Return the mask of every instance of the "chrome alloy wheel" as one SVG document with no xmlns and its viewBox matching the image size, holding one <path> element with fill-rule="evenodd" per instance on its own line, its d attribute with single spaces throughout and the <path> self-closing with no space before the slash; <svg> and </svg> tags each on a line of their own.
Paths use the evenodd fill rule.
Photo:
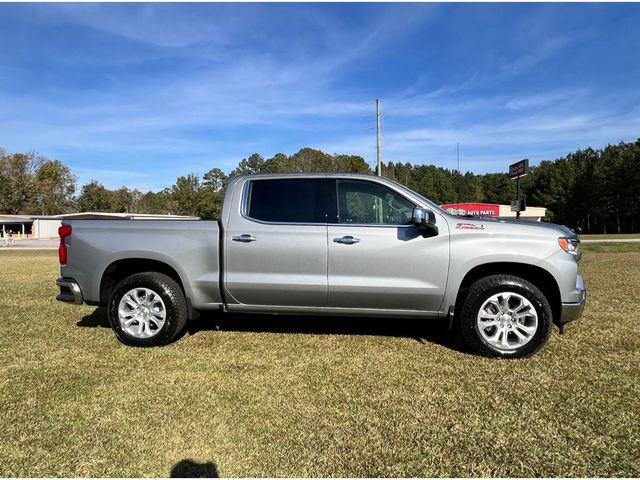
<svg viewBox="0 0 640 480">
<path fill-rule="evenodd" d="M 522 295 L 512 292 L 504 291 L 489 297 L 482 305 L 477 316 L 477 326 L 481 336 L 490 346 L 501 351 L 514 351 L 527 344 L 534 336 L 538 327 L 538 314 L 532 303 Z"/>
<path fill-rule="evenodd" d="M 165 322 L 166 316 L 166 310 L 165 305 L 161 297 L 153 291 L 147 288 L 135 288 L 125 293 L 120 302 L 118 308 L 118 317 L 121 328 L 130 335 L 137 338 L 150 338 L 157 334 L 162 328 Z"/>
</svg>

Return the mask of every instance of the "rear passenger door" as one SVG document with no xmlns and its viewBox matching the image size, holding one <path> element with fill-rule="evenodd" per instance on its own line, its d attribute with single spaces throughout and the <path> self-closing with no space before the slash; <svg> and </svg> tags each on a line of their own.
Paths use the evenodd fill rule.
<svg viewBox="0 0 640 480">
<path fill-rule="evenodd" d="M 245 181 L 242 194 L 241 212 L 231 214 L 225 234 L 225 284 L 230 304 L 249 306 L 325 307 L 327 303 L 327 216 L 328 195 L 326 178 L 258 178 Z"/>
</svg>

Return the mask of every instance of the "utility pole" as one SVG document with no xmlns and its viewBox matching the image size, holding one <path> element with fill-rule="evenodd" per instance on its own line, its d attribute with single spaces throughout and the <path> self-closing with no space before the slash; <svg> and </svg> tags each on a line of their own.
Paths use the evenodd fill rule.
<svg viewBox="0 0 640 480">
<path fill-rule="evenodd" d="M 456 204 L 457 213 L 459 216 L 460 204 L 460 164 L 459 147 L 460 145 L 458 141 L 457 144 L 457 175 L 456 196 L 456 200 L 457 206 Z"/>
<path fill-rule="evenodd" d="M 381 176 L 381 168 L 380 147 L 381 143 L 380 142 L 380 103 L 378 97 L 376 100 L 376 172 L 377 176 Z"/>
</svg>

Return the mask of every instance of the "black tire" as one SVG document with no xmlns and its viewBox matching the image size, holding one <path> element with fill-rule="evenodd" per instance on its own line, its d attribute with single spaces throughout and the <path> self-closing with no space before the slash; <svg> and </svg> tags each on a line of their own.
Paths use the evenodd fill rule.
<svg viewBox="0 0 640 480">
<path fill-rule="evenodd" d="M 548 301 L 541 291 L 534 285 L 524 279 L 510 275 L 491 275 L 478 280 L 470 286 L 461 308 L 460 325 L 462 337 L 473 352 L 484 356 L 510 358 L 521 358 L 530 356 L 539 350 L 546 342 L 550 334 L 552 323 L 552 312 Z M 480 332 L 477 322 L 478 313 L 485 302 L 491 297 L 502 292 L 511 292 L 520 295 L 530 302 L 537 314 L 537 329 L 530 340 L 520 347 L 512 350 L 499 349 L 487 341 Z M 506 338 L 516 338 L 514 333 L 509 332 Z M 490 333 L 497 332 L 490 327 L 486 330 Z"/>
<path fill-rule="evenodd" d="M 116 285 L 108 302 L 108 317 L 112 328 L 118 339 L 126 345 L 138 347 L 151 347 L 165 345 L 169 343 L 181 333 L 185 326 L 188 316 L 187 304 L 184 293 L 176 281 L 166 275 L 155 272 L 144 272 L 129 276 Z M 166 311 L 164 322 L 161 328 L 154 330 L 153 336 L 146 338 L 141 338 L 131 335 L 124 329 L 119 320 L 118 309 L 121 300 L 126 293 L 137 288 L 144 288 L 150 290 L 161 298 Z"/>
</svg>

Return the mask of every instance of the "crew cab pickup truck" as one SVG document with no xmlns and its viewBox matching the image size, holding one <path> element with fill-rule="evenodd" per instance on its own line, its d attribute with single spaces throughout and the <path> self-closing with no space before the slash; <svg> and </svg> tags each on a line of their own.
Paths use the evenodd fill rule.
<svg viewBox="0 0 640 480">
<path fill-rule="evenodd" d="M 569 228 L 546 223 L 458 217 L 450 215 L 421 195 L 389 179 L 367 175 L 336 174 L 240 175 L 229 180 L 219 221 L 125 220 L 68 220 L 61 222 L 59 252 L 61 271 L 59 301 L 106 306 L 111 326 L 120 342 L 134 346 L 166 345 L 181 334 L 187 320 L 206 310 L 279 314 L 402 317 L 428 319 L 447 318 L 474 352 L 488 356 L 521 357 L 533 354 L 544 344 L 554 323 L 560 327 L 580 316 L 587 296 L 582 277 L 578 275 L 579 241 Z"/>
</svg>

